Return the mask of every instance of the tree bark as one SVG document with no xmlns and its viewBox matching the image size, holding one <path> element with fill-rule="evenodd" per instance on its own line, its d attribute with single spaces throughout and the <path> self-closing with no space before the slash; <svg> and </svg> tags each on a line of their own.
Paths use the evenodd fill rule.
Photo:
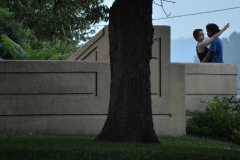
<svg viewBox="0 0 240 160">
<path fill-rule="evenodd" d="M 111 80 L 110 101 L 108 115 L 107 119 L 101 133 L 97 136 L 95 140 L 100 141 L 123 142 L 138 143 L 160 143 L 154 131 L 152 118 L 150 78 L 150 61 L 152 54 L 153 33 L 154 33 L 152 22 L 152 0 L 115 0 L 110 10 L 109 25 L 110 56 L 111 76 Z"/>
</svg>

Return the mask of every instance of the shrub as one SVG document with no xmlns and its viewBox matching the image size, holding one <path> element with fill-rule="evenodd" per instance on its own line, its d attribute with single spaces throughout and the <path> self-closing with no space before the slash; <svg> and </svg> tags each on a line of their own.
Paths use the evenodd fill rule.
<svg viewBox="0 0 240 160">
<path fill-rule="evenodd" d="M 205 101 L 201 100 L 201 104 L 205 107 L 206 107 L 206 111 L 202 112 L 203 111 L 194 111 L 190 113 L 194 116 L 187 123 L 187 134 L 193 135 L 201 137 L 208 137 L 216 139 L 223 140 L 231 141 L 236 143 L 240 143 L 240 99 L 238 99 L 234 97 L 228 98 L 229 97 L 224 97 L 220 98 L 219 96 L 215 96 L 212 101 Z"/>
</svg>

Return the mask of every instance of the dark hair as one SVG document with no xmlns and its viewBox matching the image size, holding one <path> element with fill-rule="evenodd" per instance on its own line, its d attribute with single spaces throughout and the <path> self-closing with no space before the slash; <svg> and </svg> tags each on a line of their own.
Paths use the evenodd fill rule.
<svg viewBox="0 0 240 160">
<path fill-rule="evenodd" d="M 207 32 L 209 32 L 214 35 L 215 34 L 219 32 L 220 31 L 219 27 L 215 24 L 214 23 L 210 23 L 206 26 Z"/>
<path fill-rule="evenodd" d="M 200 29 L 195 29 L 193 32 L 193 36 L 197 42 L 198 35 L 199 37 L 199 32 L 204 30 Z"/>
</svg>

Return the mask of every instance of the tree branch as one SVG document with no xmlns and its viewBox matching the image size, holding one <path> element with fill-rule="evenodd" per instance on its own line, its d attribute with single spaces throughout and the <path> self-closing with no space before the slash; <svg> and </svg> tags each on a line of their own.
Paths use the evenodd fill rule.
<svg viewBox="0 0 240 160">
<path fill-rule="evenodd" d="M 162 9 L 167 17 L 168 17 L 172 14 L 171 13 L 170 11 L 168 15 L 165 10 L 163 5 L 163 1 L 172 3 L 176 3 L 174 1 L 168 0 L 160 0 L 161 4 L 156 3 L 155 0 L 154 0 L 154 4 L 162 7 Z"/>
</svg>

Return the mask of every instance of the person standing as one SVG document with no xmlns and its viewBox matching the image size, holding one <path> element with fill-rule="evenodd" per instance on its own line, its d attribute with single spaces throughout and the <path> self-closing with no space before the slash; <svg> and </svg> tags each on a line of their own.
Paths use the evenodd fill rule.
<svg viewBox="0 0 240 160">
<path fill-rule="evenodd" d="M 216 38 L 218 39 L 213 40 L 210 45 L 210 47 L 208 53 L 206 57 L 208 59 L 210 59 L 210 62 L 215 63 L 224 63 L 223 58 L 223 49 L 222 42 L 220 38 Z M 208 37 L 210 38 L 220 31 L 218 26 L 216 24 L 212 23 L 211 23 L 206 26 L 206 28 Z"/>
</svg>

